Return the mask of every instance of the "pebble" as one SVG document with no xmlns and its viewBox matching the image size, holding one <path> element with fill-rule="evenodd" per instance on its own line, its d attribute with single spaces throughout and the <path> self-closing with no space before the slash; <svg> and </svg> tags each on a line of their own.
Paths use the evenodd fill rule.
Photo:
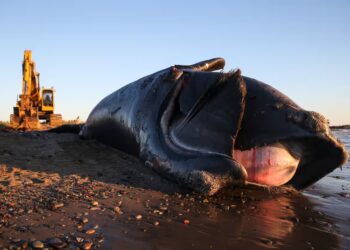
<svg viewBox="0 0 350 250">
<path fill-rule="evenodd" d="M 101 210 L 101 208 L 94 206 L 96 207 L 91 207 L 90 210 L 95 211 L 97 210 Z"/>
<path fill-rule="evenodd" d="M 88 221 L 88 218 L 85 217 L 81 219 L 81 222 L 85 224 L 88 223 L 89 219 Z"/>
<path fill-rule="evenodd" d="M 58 238 L 52 238 L 47 242 L 48 244 L 48 245 L 56 249 L 61 249 L 65 248 L 67 244 L 60 239 Z"/>
<path fill-rule="evenodd" d="M 91 249 L 91 248 L 93 244 L 92 242 L 85 242 L 82 247 L 82 249 L 87 250 Z"/>
<path fill-rule="evenodd" d="M 76 237 L 76 241 L 79 243 L 83 242 L 84 240 L 84 238 L 80 237 Z"/>
<path fill-rule="evenodd" d="M 104 236 L 103 235 L 99 235 L 97 238 L 98 242 L 101 243 L 104 241 Z"/>
<path fill-rule="evenodd" d="M 25 179 L 23 184 L 25 185 L 29 185 L 33 184 L 33 181 L 29 179 L 26 180 Z"/>
<path fill-rule="evenodd" d="M 60 208 L 64 207 L 64 203 L 60 202 L 58 203 L 53 203 L 51 207 L 52 210 L 56 210 Z"/>
<path fill-rule="evenodd" d="M 78 219 L 82 217 L 83 215 L 83 213 L 77 213 L 75 218 Z"/>
<path fill-rule="evenodd" d="M 24 250 L 25 249 L 28 247 L 28 241 L 25 241 L 25 240 L 21 242 L 21 246 Z"/>
<path fill-rule="evenodd" d="M 44 248 L 44 244 L 40 241 L 36 240 L 36 241 L 31 242 L 31 246 L 36 249 L 40 249 Z"/>
<path fill-rule="evenodd" d="M 160 206 L 160 208 L 158 209 L 165 211 L 168 209 L 167 206 Z"/>
<path fill-rule="evenodd" d="M 123 214 L 123 213 L 120 207 L 117 206 L 113 208 L 113 211 L 118 214 Z"/>
<path fill-rule="evenodd" d="M 91 235 L 95 233 L 96 231 L 93 229 L 88 229 L 88 231 L 87 229 L 85 233 L 89 235 Z"/>
<path fill-rule="evenodd" d="M 142 219 L 142 215 L 140 214 L 139 214 L 135 216 L 136 220 L 141 220 Z"/>
<path fill-rule="evenodd" d="M 13 243 L 17 243 L 21 241 L 21 239 L 17 238 L 15 238 L 11 240 Z"/>
</svg>

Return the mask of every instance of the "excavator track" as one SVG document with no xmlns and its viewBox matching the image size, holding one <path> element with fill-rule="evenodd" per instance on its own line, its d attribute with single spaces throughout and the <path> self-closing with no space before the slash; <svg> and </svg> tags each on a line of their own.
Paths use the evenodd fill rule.
<svg viewBox="0 0 350 250">
<path fill-rule="evenodd" d="M 62 124 L 62 116 L 59 114 L 51 114 L 49 120 L 49 124 L 51 127 L 55 127 L 63 125 Z"/>
</svg>

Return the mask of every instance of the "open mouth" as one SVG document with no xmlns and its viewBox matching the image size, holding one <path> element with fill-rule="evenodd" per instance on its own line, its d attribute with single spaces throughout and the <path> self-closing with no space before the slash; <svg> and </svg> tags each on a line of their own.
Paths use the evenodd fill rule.
<svg viewBox="0 0 350 250">
<path fill-rule="evenodd" d="M 334 170 L 337 167 L 342 165 L 348 158 L 347 153 L 342 145 L 334 138 L 332 134 L 323 134 L 310 137 L 303 137 L 286 140 L 262 146 L 255 147 L 244 150 L 235 149 L 231 157 L 236 160 L 244 167 L 247 172 L 247 181 L 270 186 L 280 186 L 285 184 L 290 185 L 297 189 L 301 189 L 306 188 Z"/>
<path fill-rule="evenodd" d="M 232 157 L 237 161 L 244 167 L 247 172 L 247 181 L 251 182 L 265 185 L 270 186 L 279 186 L 285 184 L 291 180 L 295 173 L 300 162 L 300 158 L 291 154 L 282 144 L 277 143 L 269 146 L 258 147 L 243 151 L 239 150 L 234 150 Z"/>
</svg>

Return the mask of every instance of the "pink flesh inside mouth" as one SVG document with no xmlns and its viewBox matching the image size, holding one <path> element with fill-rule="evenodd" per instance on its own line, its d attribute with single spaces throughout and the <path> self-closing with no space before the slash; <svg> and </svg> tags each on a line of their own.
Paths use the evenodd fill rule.
<svg viewBox="0 0 350 250">
<path fill-rule="evenodd" d="M 279 186 L 284 184 L 291 180 L 295 173 L 299 163 L 301 160 L 294 157 L 280 144 L 275 144 L 277 145 L 272 145 L 254 148 L 247 150 L 242 151 L 235 149 L 233 153 L 233 158 L 241 164 L 246 169 L 248 176 L 247 181 L 270 186 Z"/>
</svg>

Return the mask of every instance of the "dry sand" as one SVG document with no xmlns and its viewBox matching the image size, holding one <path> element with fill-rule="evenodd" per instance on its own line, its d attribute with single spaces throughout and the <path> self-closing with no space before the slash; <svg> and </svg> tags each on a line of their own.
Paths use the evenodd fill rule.
<svg viewBox="0 0 350 250">
<path fill-rule="evenodd" d="M 252 187 L 224 191 L 212 197 L 205 197 L 192 193 L 161 177 L 141 164 L 138 159 L 93 141 L 82 141 L 74 134 L 60 134 L 37 132 L 22 133 L 2 128 L 0 132 L 0 246 L 7 249 L 40 248 L 58 249 L 62 248 L 75 249 L 245 249 L 350 249 L 350 239 L 349 186 L 332 193 L 315 185 L 303 194 L 287 188 L 268 190 L 258 190 Z"/>
</svg>

